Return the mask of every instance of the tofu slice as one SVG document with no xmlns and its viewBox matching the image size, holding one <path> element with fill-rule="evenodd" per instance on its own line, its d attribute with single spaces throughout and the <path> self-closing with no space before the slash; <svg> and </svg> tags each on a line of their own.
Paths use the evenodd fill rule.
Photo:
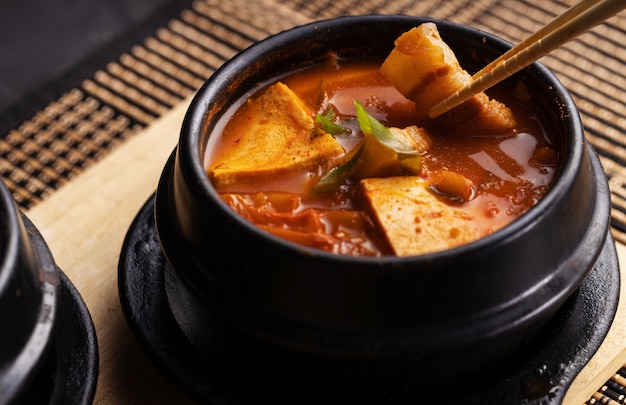
<svg viewBox="0 0 626 405">
<path fill-rule="evenodd" d="M 461 67 L 454 53 L 441 37 L 435 23 L 425 23 L 404 33 L 396 39 L 394 48 L 381 66 L 380 71 L 400 93 L 414 102 L 420 121 L 428 121 L 428 109 L 471 82 L 471 75 Z M 498 101 L 490 98 L 484 93 L 480 93 L 468 101 L 437 118 L 437 122 L 449 125 L 479 127 L 484 130 L 499 131 L 512 129 L 515 125 L 515 120 L 510 108 Z"/>
<path fill-rule="evenodd" d="M 242 131 L 241 136 L 233 146 L 220 155 L 208 169 L 208 173 L 217 189 L 238 184 L 248 184 L 264 181 L 274 176 L 291 175 L 303 170 L 312 170 L 334 158 L 342 155 L 344 151 L 340 144 L 329 134 L 316 132 L 313 113 L 288 86 L 280 82 L 270 86 L 259 98 L 247 100 L 248 125 Z"/>
<path fill-rule="evenodd" d="M 475 217 L 462 210 L 447 204 L 439 199 L 427 189 L 429 183 L 416 176 L 403 176 L 397 177 L 364 179 L 360 182 L 361 190 L 368 204 L 368 208 L 386 237 L 392 249 L 397 256 L 407 256 L 424 254 L 440 251 L 465 244 L 478 239 L 484 235 Z"/>
</svg>

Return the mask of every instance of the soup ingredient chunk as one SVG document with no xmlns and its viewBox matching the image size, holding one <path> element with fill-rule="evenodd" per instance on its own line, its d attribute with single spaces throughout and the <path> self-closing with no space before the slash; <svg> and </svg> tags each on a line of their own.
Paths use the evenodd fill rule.
<svg viewBox="0 0 626 405">
<path fill-rule="evenodd" d="M 471 75 L 461 67 L 454 53 L 441 37 L 435 23 L 425 23 L 402 34 L 396 39 L 394 48 L 380 67 L 380 71 L 393 85 L 403 95 L 414 102 L 418 116 L 421 121 L 428 121 L 428 109 L 471 82 Z M 443 124 L 476 128 L 489 131 L 502 131 L 515 127 L 515 120 L 511 111 L 508 107 L 497 100 L 491 99 L 483 92 L 436 119 L 438 123 Z"/>
<path fill-rule="evenodd" d="M 281 82 L 277 82 L 255 99 L 248 99 L 245 105 L 245 120 L 239 131 L 239 136 L 226 148 L 220 154 L 208 170 L 209 175 L 217 188 L 266 181 L 271 178 L 295 174 L 300 171 L 314 171 L 318 166 L 327 164 L 335 158 L 344 154 L 344 150 L 334 137 L 327 133 L 321 133 L 315 128 L 314 114 L 291 89 Z"/>
<path fill-rule="evenodd" d="M 427 150 L 430 144 L 430 137 L 424 129 L 416 126 L 410 126 L 405 128 L 389 127 L 388 129 L 395 139 L 404 144 L 417 153 L 408 155 L 400 154 L 381 143 L 372 136 L 365 137 L 363 152 L 361 159 L 352 177 L 355 179 L 361 179 L 371 177 L 383 177 L 400 175 L 409 170 L 414 173 L 418 173 L 419 169 L 409 165 L 409 161 L 415 156 L 420 159 L 418 154 Z"/>
<path fill-rule="evenodd" d="M 400 176 L 395 177 L 363 179 L 360 183 L 362 193 L 367 203 L 368 208 L 386 237 L 389 244 L 397 256 L 409 256 L 437 252 L 464 244 L 478 239 L 488 233 L 480 227 L 476 218 L 466 211 L 441 201 L 438 197 L 428 190 L 429 182 L 417 176 Z"/>
</svg>

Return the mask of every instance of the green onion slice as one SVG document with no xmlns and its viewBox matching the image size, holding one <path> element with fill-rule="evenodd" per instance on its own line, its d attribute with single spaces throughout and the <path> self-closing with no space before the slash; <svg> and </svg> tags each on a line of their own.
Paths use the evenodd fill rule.
<svg viewBox="0 0 626 405">
<path fill-rule="evenodd" d="M 379 142 L 388 147 L 397 153 L 402 154 L 414 155 L 418 153 L 417 151 L 401 142 L 394 136 L 392 132 L 379 121 L 369 114 L 359 102 L 355 100 L 354 102 L 356 109 L 357 118 L 362 132 L 366 135 L 374 135 Z"/>
<path fill-rule="evenodd" d="M 311 194 L 315 195 L 331 191 L 338 187 L 348 178 L 355 168 L 363 151 L 364 141 L 359 146 L 351 151 L 352 155 L 342 164 L 333 168 L 330 171 L 320 178 L 313 188 Z"/>
<path fill-rule="evenodd" d="M 336 115 L 333 109 L 329 108 L 324 114 L 316 114 L 315 121 L 323 130 L 325 132 L 332 135 L 338 135 L 347 132 L 345 128 L 338 124 L 334 122 Z"/>
</svg>

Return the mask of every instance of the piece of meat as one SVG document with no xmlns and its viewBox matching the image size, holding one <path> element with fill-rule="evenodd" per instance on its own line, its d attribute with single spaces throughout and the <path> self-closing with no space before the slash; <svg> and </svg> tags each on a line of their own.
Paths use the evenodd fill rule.
<svg viewBox="0 0 626 405">
<path fill-rule="evenodd" d="M 420 153 L 429 149 L 431 143 L 431 139 L 426 130 L 415 125 L 404 127 L 405 128 L 389 127 L 389 129 L 396 138 L 402 143 L 410 147 Z"/>
<path fill-rule="evenodd" d="M 461 67 L 454 53 L 441 37 L 435 23 L 425 23 L 402 34 L 395 42 L 395 47 L 381 66 L 380 71 L 403 95 L 415 103 L 420 122 L 427 122 L 429 109 L 471 82 L 471 75 Z M 435 119 L 438 123 L 457 126 L 477 128 L 488 131 L 511 130 L 515 125 L 515 119 L 510 109 L 499 101 L 489 98 L 484 92 Z"/>
<path fill-rule="evenodd" d="M 368 208 L 386 237 L 396 256 L 410 256 L 440 251 L 461 245 L 478 239 L 484 235 L 477 221 L 473 216 L 442 201 L 429 191 L 427 182 L 416 176 L 403 176 L 397 177 L 364 179 L 360 182 L 361 190 L 368 204 Z"/>
<path fill-rule="evenodd" d="M 343 148 L 330 134 L 316 132 L 314 121 L 314 114 L 289 87 L 279 82 L 269 87 L 259 98 L 247 100 L 246 112 L 248 123 L 235 143 L 217 158 L 209 169 L 208 173 L 217 189 L 239 183 L 249 184 L 255 182 L 264 181 L 274 176 L 281 176 L 293 174 L 303 170 L 314 170 L 319 166 L 344 153 Z"/>
</svg>

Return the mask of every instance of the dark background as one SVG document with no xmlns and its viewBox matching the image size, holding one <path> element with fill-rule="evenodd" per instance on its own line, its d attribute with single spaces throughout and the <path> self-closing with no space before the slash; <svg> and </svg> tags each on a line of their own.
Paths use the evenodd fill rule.
<svg viewBox="0 0 626 405">
<path fill-rule="evenodd" d="M 124 52 L 150 35 L 160 26 L 166 25 L 169 20 L 178 16 L 179 12 L 190 4 L 189 0 L 0 0 L 0 138 L 10 128 L 75 86 Z"/>
</svg>

